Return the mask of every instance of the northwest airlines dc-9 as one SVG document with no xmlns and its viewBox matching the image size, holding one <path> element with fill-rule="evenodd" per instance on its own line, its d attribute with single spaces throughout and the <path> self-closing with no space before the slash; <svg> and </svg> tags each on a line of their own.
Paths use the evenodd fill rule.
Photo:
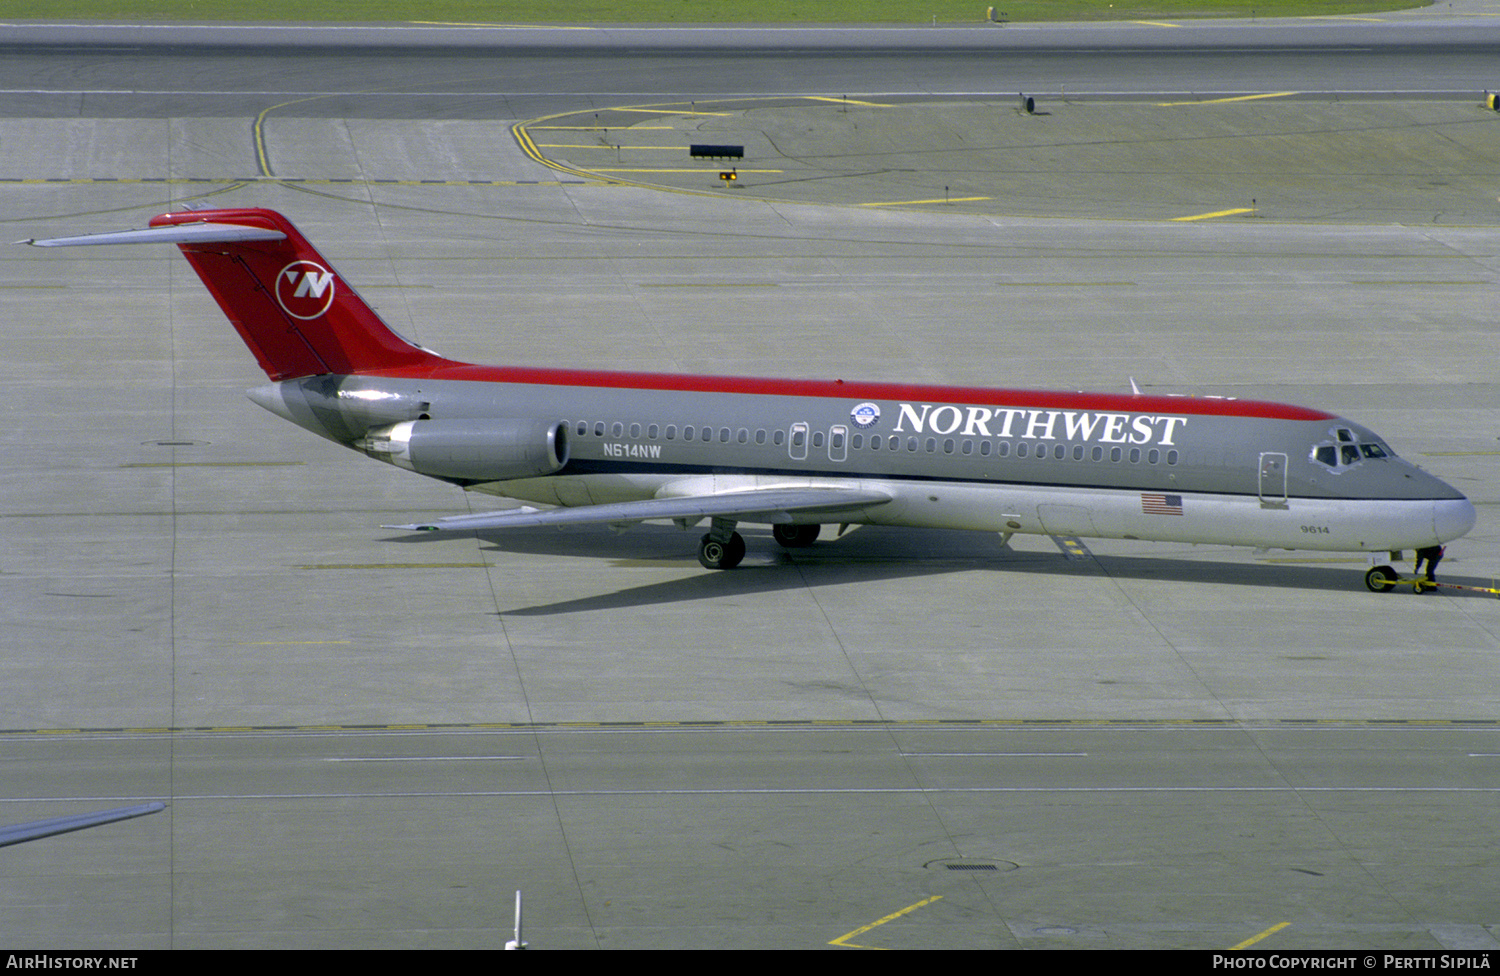
<svg viewBox="0 0 1500 976">
<path fill-rule="evenodd" d="M 453 361 L 408 341 L 387 326 L 283 215 L 263 208 L 163 213 L 147 229 L 27 242 L 42 245 L 176 243 L 271 380 L 248 392 L 251 400 L 299 426 L 376 459 L 462 487 L 547 506 L 457 516 L 388 528 L 490 532 L 517 526 L 673 521 L 685 529 L 708 521 L 697 550 L 704 567 L 730 569 L 746 554 L 737 523 L 770 524 L 777 543 L 790 548 L 812 545 L 823 525 L 869 524 L 1036 534 L 1371 553 L 1430 550 L 1465 534 L 1475 522 L 1475 509 L 1460 492 L 1397 456 L 1384 439 L 1360 425 L 1314 408 L 1233 399 L 637 373 L 476 365 Z M 1366 575 L 1371 589 L 1390 589 L 1397 573 L 1384 565 Z"/>
</svg>

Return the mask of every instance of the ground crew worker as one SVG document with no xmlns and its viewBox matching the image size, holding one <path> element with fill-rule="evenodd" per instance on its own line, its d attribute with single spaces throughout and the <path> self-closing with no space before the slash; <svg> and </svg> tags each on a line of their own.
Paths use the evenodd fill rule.
<svg viewBox="0 0 1500 976">
<path fill-rule="evenodd" d="M 1436 545 L 1416 550 L 1416 560 L 1413 572 L 1420 575 L 1424 561 L 1427 567 L 1426 572 L 1426 581 L 1435 589 L 1435 576 L 1436 568 L 1443 558 L 1445 550 L 1443 546 Z M 1428 587 L 1419 582 L 1416 588 L 1417 592 L 1421 592 Z"/>
</svg>

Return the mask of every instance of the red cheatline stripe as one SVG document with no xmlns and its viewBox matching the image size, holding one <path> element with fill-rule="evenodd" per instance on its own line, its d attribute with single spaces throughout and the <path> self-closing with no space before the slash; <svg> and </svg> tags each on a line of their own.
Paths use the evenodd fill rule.
<svg viewBox="0 0 1500 976">
<path fill-rule="evenodd" d="M 719 393 L 927 403 L 971 404 L 998 407 L 1116 412 L 1134 414 L 1162 414 L 1239 417 L 1301 421 L 1333 420 L 1335 415 L 1311 408 L 1254 400 L 1004 389 L 865 382 L 667 374 L 451 364 L 433 369 L 378 370 L 378 375 L 393 377 L 680 392 Z"/>
</svg>

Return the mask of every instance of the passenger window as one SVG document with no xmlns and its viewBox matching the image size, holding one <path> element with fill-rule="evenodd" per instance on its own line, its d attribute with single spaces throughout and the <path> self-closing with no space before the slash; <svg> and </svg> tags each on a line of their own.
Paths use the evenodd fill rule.
<svg viewBox="0 0 1500 976">
<path fill-rule="evenodd" d="M 617 422 L 613 424 L 610 435 L 617 438 L 622 436 L 624 428 L 622 423 Z"/>
<path fill-rule="evenodd" d="M 630 437 L 633 439 L 639 439 L 641 435 L 641 425 L 638 423 L 633 423 L 630 428 Z"/>
<path fill-rule="evenodd" d="M 658 438 L 659 434 L 659 425 L 653 424 L 647 428 L 647 435 L 648 439 L 654 440 Z"/>
<path fill-rule="evenodd" d="M 605 426 L 604 422 L 596 422 L 594 430 L 594 434 L 596 437 L 600 437 L 604 436 L 605 430 Z"/>
<path fill-rule="evenodd" d="M 674 440 L 676 436 L 677 430 L 676 425 L 668 425 L 665 431 L 667 441 L 668 440 Z"/>
<path fill-rule="evenodd" d="M 1160 453 L 1158 449 L 1152 448 L 1148 454 L 1148 463 L 1154 465 L 1158 463 L 1160 457 Z"/>
<path fill-rule="evenodd" d="M 695 428 L 691 424 L 683 427 L 683 439 L 686 441 L 693 441 L 695 436 Z"/>
</svg>

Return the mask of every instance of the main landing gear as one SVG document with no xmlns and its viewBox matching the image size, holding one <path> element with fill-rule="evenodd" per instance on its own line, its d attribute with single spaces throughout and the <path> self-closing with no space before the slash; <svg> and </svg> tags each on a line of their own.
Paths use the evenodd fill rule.
<svg viewBox="0 0 1500 976">
<path fill-rule="evenodd" d="M 715 531 L 702 536 L 698 552 L 699 561 L 706 569 L 731 569 L 739 565 L 746 552 L 746 545 L 739 533 L 730 530 L 724 538 L 717 538 Z"/>
<path fill-rule="evenodd" d="M 745 542 L 738 532 L 734 531 L 735 522 L 727 519 L 713 519 L 711 531 L 701 537 L 698 553 L 699 562 L 707 569 L 731 569 L 739 565 L 746 552 Z M 782 546 L 790 549 L 810 547 L 820 534 L 821 525 L 815 524 L 807 525 L 775 524 L 773 528 L 773 537 Z"/>
<path fill-rule="evenodd" d="M 776 542 L 786 548 L 803 548 L 811 546 L 819 536 L 821 528 L 819 524 L 802 525 L 790 524 L 775 524 L 772 528 L 772 533 Z"/>
<path fill-rule="evenodd" d="M 745 555 L 746 547 L 743 538 L 734 530 L 736 523 L 733 519 L 715 518 L 711 520 L 711 530 L 701 538 L 698 555 L 700 562 L 707 569 L 731 569 L 739 565 Z"/>
</svg>

